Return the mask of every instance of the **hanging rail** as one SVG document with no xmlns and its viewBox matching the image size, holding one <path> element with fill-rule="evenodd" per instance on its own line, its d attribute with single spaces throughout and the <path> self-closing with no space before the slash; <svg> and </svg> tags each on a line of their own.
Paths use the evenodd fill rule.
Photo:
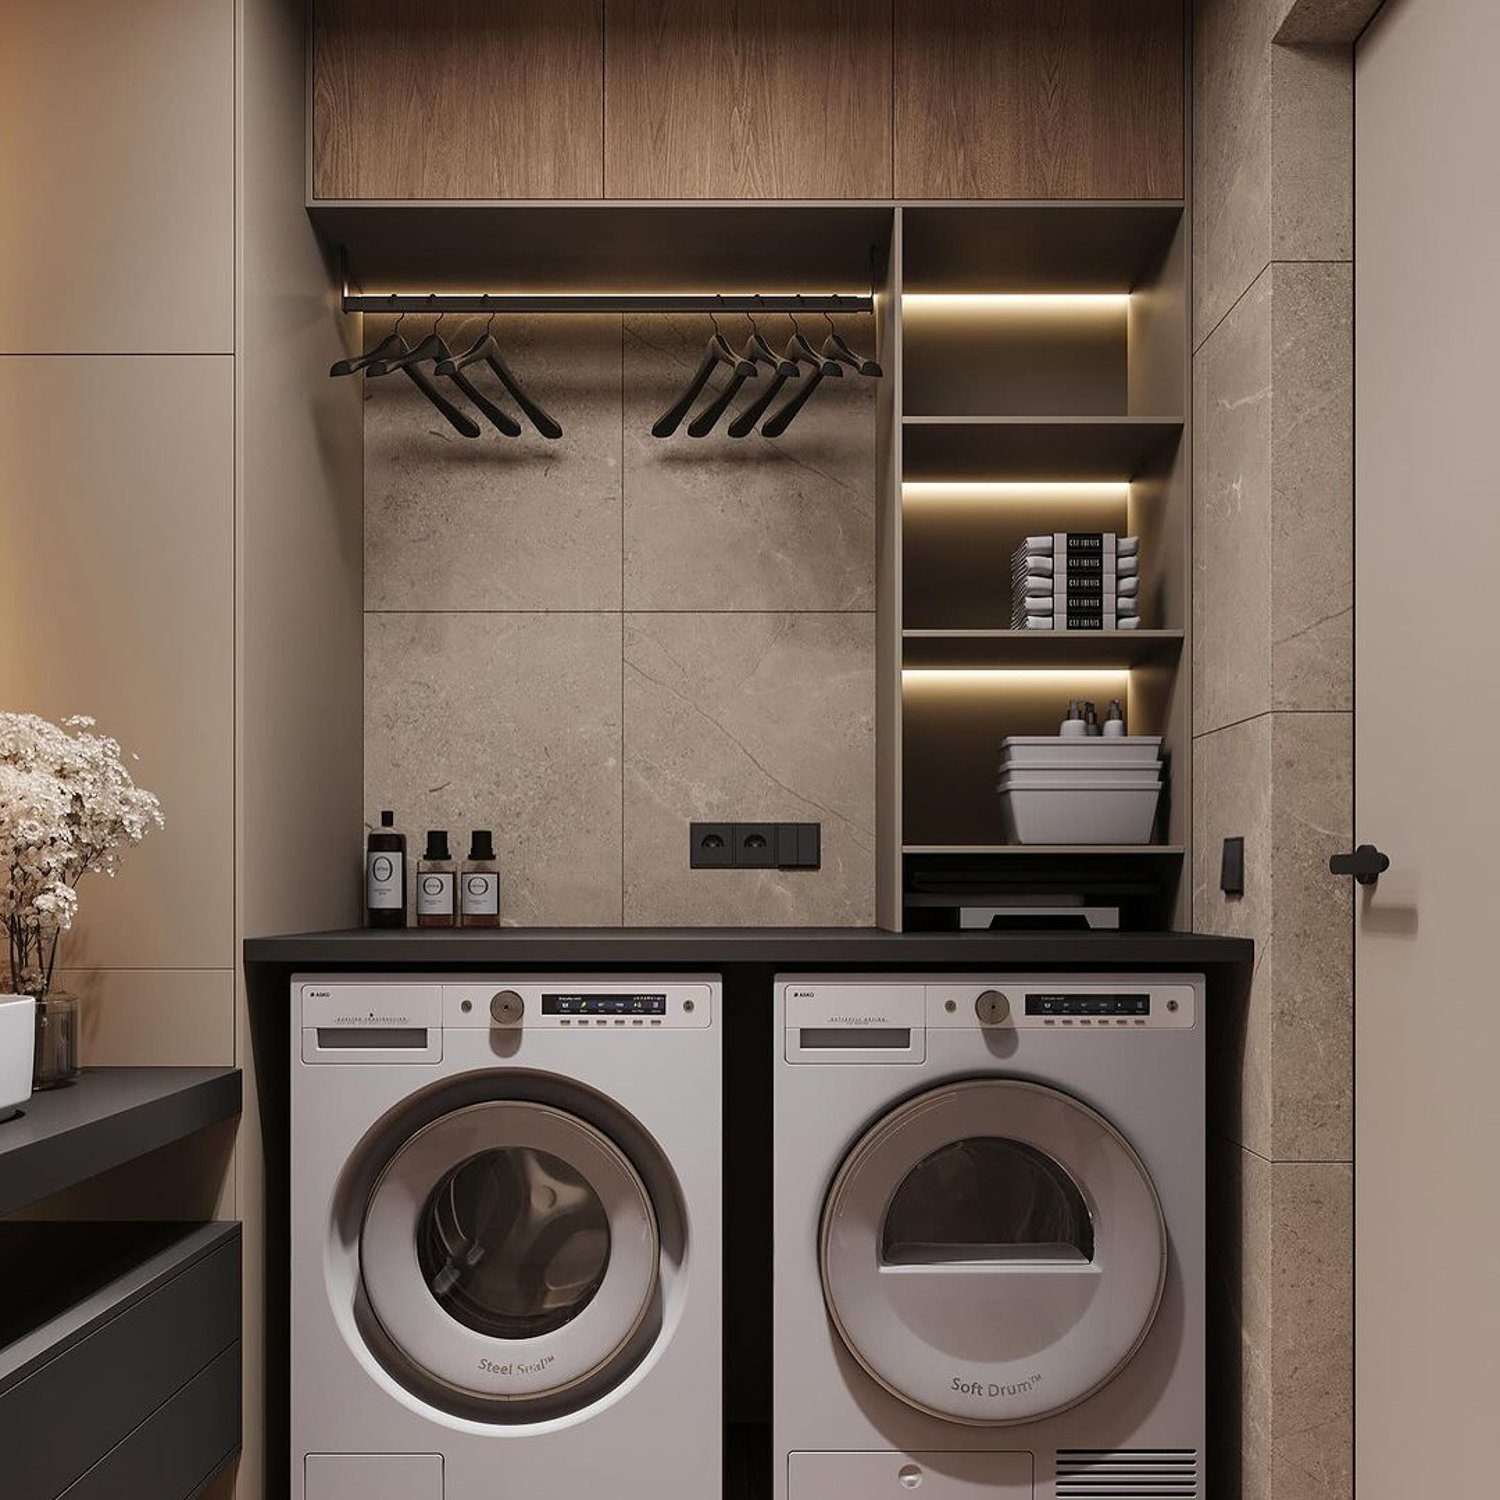
<svg viewBox="0 0 1500 1500">
<path fill-rule="evenodd" d="M 428 314 L 521 313 L 621 313 L 774 314 L 871 313 L 874 309 L 874 297 L 867 293 L 668 294 L 650 293 L 416 293 L 368 293 L 343 290 L 342 305 L 344 312 Z"/>
</svg>

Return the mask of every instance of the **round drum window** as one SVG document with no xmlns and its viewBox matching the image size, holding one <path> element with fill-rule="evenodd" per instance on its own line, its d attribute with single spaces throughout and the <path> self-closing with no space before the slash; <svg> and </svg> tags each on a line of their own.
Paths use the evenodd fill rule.
<svg viewBox="0 0 1500 1500">
<path fill-rule="evenodd" d="M 961 1423 L 998 1426 L 1033 1421 L 1075 1405 L 1111 1379 L 1136 1352 L 1155 1319 L 1167 1273 L 1167 1245 L 1160 1203 L 1143 1163 L 1116 1128 L 1085 1104 L 1051 1088 L 1018 1079 L 981 1077 L 944 1084 L 899 1103 L 855 1144 L 829 1186 L 819 1232 L 825 1306 L 849 1354 L 887 1392 L 920 1412 Z"/>
<path fill-rule="evenodd" d="M 1094 1256 L 1093 1224 L 1083 1196 L 1068 1172 L 1048 1155 L 1023 1142 L 1001 1137 L 969 1137 L 944 1146 L 926 1156 L 901 1182 L 887 1210 L 882 1232 L 881 1259 L 885 1265 L 902 1266 L 1038 1261 L 1090 1262 Z"/>
<path fill-rule="evenodd" d="M 430 1293 L 451 1317 L 483 1335 L 510 1340 L 534 1338 L 554 1332 L 575 1318 L 592 1300 L 604 1280 L 610 1257 L 609 1217 L 596 1192 L 579 1173 L 555 1155 L 532 1147 L 506 1147 L 480 1152 L 446 1174 L 430 1195 L 417 1224 L 418 1261 Z"/>
</svg>

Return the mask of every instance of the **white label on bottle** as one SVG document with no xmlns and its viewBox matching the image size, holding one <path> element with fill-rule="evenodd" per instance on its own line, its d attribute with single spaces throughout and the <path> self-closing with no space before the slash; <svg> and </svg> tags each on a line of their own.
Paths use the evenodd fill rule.
<svg viewBox="0 0 1500 1500">
<path fill-rule="evenodd" d="M 389 851 L 372 851 L 367 854 L 367 907 L 373 910 L 401 909 L 404 901 L 404 859 L 401 853 Z"/>
<path fill-rule="evenodd" d="M 450 871 L 425 871 L 419 873 L 417 881 L 417 912 L 419 916 L 452 916 L 454 912 L 454 874 Z"/>
<path fill-rule="evenodd" d="M 462 912 L 466 916 L 498 915 L 499 882 L 498 875 L 490 872 L 466 872 L 461 881 Z"/>
</svg>

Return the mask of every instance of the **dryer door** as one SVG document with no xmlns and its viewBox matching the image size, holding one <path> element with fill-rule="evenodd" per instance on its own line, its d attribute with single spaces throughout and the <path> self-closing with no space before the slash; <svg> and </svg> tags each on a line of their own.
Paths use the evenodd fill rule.
<svg viewBox="0 0 1500 1500">
<path fill-rule="evenodd" d="M 1134 1150 L 1101 1115 L 1060 1092 L 1020 1080 L 984 1079 L 944 1086 L 910 1100 L 880 1121 L 856 1144 L 831 1185 L 822 1217 L 820 1253 L 825 1301 L 849 1353 L 889 1392 L 924 1413 L 967 1424 L 998 1425 L 1034 1420 L 1076 1404 L 1108 1381 L 1133 1356 L 1154 1320 L 1164 1285 L 1167 1250 L 1163 1218 L 1155 1189 Z"/>
<path fill-rule="evenodd" d="M 562 1110 L 534 1102 L 511 1100 L 482 1103 L 444 1115 L 416 1133 L 392 1156 L 369 1198 L 360 1243 L 362 1279 L 370 1307 L 386 1335 L 414 1365 L 444 1386 L 489 1403 L 541 1405 L 591 1384 L 607 1384 L 630 1369 L 632 1344 L 657 1294 L 659 1242 L 656 1215 L 643 1181 L 623 1152 L 594 1126 Z"/>
</svg>

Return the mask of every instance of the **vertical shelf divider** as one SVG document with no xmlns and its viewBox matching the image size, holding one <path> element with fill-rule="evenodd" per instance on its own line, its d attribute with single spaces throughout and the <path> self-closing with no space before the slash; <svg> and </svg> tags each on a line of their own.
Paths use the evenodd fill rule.
<svg viewBox="0 0 1500 1500">
<path fill-rule="evenodd" d="M 902 677 L 904 543 L 901 482 L 904 473 L 902 319 L 903 271 L 903 209 L 895 204 L 889 257 L 883 283 L 876 291 L 877 342 L 886 377 L 880 382 L 877 427 L 877 867 L 876 912 L 879 926 L 895 931 L 902 930 L 904 919 L 903 681 Z"/>
</svg>

